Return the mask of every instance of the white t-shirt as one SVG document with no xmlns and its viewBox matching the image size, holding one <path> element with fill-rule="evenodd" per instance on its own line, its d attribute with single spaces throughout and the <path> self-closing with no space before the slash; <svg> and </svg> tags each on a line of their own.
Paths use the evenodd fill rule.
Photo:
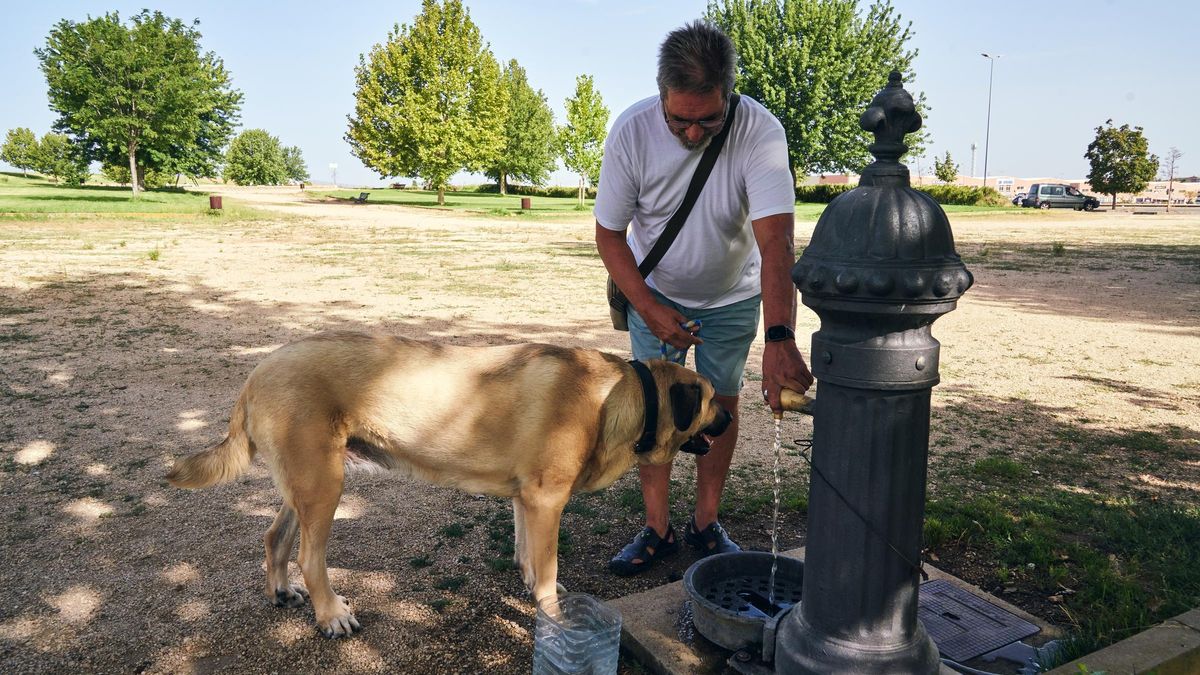
<svg viewBox="0 0 1200 675">
<path fill-rule="evenodd" d="M 692 308 L 715 308 L 743 300 L 760 293 L 761 258 L 750 221 L 770 215 L 793 212 L 795 197 L 784 131 L 779 121 L 759 103 L 742 95 L 728 138 L 700 195 L 674 243 L 648 277 L 648 285 L 679 304 Z M 657 95 L 635 103 L 618 117 L 606 141 L 594 213 L 598 224 L 614 232 L 629 229 L 627 239 L 637 262 L 647 255 L 681 202 L 704 150 L 687 150 L 665 124 L 662 102 Z"/>
</svg>

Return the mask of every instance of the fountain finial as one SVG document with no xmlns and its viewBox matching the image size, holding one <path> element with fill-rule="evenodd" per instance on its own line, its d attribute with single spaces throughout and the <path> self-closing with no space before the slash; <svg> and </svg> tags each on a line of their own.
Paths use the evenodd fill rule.
<svg viewBox="0 0 1200 675">
<path fill-rule="evenodd" d="M 885 176 L 892 177 L 888 182 L 895 182 L 898 177 L 903 184 L 908 185 L 908 169 L 899 163 L 899 158 L 909 149 L 903 142 L 906 134 L 915 132 L 921 128 L 922 120 L 916 109 L 911 95 L 904 88 L 901 74 L 897 71 L 891 71 L 885 88 L 878 92 L 860 118 L 860 128 L 874 134 L 875 142 L 868 147 L 869 152 L 876 157 L 876 161 L 864 169 L 860 185 L 882 184 L 877 181 Z"/>
</svg>

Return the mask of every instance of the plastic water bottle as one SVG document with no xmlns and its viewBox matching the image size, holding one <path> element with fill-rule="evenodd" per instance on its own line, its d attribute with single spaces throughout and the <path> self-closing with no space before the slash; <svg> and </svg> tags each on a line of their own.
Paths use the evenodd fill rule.
<svg viewBox="0 0 1200 675">
<path fill-rule="evenodd" d="M 536 675 L 584 674 L 589 675 L 611 675 L 617 671 L 621 630 L 621 615 L 616 609 L 588 594 L 576 593 L 564 593 L 544 600 L 538 605 L 535 630 L 535 640 L 532 673 Z"/>
</svg>

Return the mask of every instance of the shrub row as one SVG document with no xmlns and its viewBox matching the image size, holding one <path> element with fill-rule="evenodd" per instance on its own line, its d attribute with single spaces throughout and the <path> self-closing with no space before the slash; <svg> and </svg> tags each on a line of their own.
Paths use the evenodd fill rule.
<svg viewBox="0 0 1200 675">
<path fill-rule="evenodd" d="M 507 184 L 507 193 L 511 195 L 533 196 L 567 198 L 578 198 L 578 187 L 548 186 L 544 187 L 514 184 Z M 474 191 L 482 193 L 499 193 L 499 185 L 491 182 L 474 187 Z M 585 197 L 595 199 L 596 191 L 595 187 L 589 187 L 585 189 Z"/>
<path fill-rule="evenodd" d="M 952 185 L 932 185 L 915 188 L 929 195 L 937 202 L 944 205 L 995 206 L 1003 206 L 1009 203 L 1008 199 L 993 188 Z M 843 184 L 824 184 L 820 185 L 802 185 L 795 189 L 796 198 L 799 202 L 827 204 L 839 195 L 852 189 L 857 186 Z"/>
</svg>

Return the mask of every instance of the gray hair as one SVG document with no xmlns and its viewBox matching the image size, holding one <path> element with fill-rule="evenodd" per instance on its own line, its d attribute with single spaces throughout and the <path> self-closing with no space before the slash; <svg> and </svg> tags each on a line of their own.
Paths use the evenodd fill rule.
<svg viewBox="0 0 1200 675">
<path fill-rule="evenodd" d="M 668 34 L 660 47 L 658 63 L 657 80 L 660 96 L 665 99 L 668 90 L 702 94 L 719 88 L 727 99 L 732 94 L 736 73 L 736 52 L 730 39 L 718 28 L 702 20 L 696 20 Z"/>
</svg>

